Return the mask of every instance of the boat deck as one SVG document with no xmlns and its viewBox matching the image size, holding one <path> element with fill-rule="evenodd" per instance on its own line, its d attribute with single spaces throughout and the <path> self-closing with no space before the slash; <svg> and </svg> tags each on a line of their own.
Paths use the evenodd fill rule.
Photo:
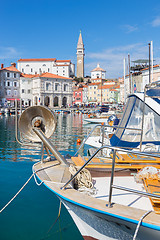
<svg viewBox="0 0 160 240">
<path fill-rule="evenodd" d="M 44 163 L 38 163 L 33 167 L 34 171 L 38 171 L 36 174 L 38 177 L 46 186 L 63 200 L 70 202 L 83 207 L 92 209 L 94 211 L 102 212 L 108 214 L 115 214 L 127 218 L 131 218 L 134 220 L 138 221 L 144 213 L 148 210 L 153 210 L 152 205 L 149 199 L 145 197 L 141 197 L 132 193 L 128 193 L 123 191 L 117 190 L 113 190 L 112 204 L 114 203 L 111 208 L 107 208 L 109 191 L 110 177 L 108 176 L 104 177 L 94 176 L 93 181 L 94 185 L 97 190 L 97 194 L 93 197 L 85 193 L 82 193 L 74 189 L 73 189 L 71 185 L 67 186 L 65 190 L 62 190 L 61 187 L 70 179 L 71 175 L 68 170 L 68 167 L 64 165 L 59 165 L 57 161 L 52 161 Z M 132 175 L 128 171 L 123 174 L 119 172 L 115 173 L 114 184 L 120 185 L 131 188 L 135 188 L 143 191 L 143 184 L 136 184 Z M 146 216 L 145 221 L 147 223 L 160 226 L 160 215 L 152 212 Z"/>
</svg>

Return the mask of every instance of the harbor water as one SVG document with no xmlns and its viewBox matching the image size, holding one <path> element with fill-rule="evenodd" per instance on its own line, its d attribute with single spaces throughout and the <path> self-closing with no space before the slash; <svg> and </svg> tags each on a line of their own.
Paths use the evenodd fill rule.
<svg viewBox="0 0 160 240">
<path fill-rule="evenodd" d="M 39 186 L 36 185 L 33 177 L 27 185 L 11 204 L 0 214 L 0 240 L 48 240 L 53 239 L 57 240 L 82 239 L 80 234 L 72 219 L 62 204 L 59 220 L 56 221 L 59 210 L 59 199 L 50 191 L 45 187 L 43 185 Z M 15 116 L 0 116 L 0 209 L 12 198 L 32 174 L 32 165 L 40 159 L 40 149 L 35 147 L 25 147 L 18 144 L 15 139 Z M 83 119 L 84 115 L 80 114 L 57 114 L 58 122 L 56 130 L 52 137 L 52 141 L 58 150 L 64 155 L 70 154 L 69 155 L 73 156 L 79 146 L 77 146 L 77 139 L 83 139 L 91 128 L 91 125 L 83 125 Z M 87 147 L 81 151 L 87 152 Z"/>
</svg>

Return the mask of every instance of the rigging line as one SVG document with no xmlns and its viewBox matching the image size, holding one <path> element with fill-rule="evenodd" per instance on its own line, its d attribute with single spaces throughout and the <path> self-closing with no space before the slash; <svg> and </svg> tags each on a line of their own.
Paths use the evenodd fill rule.
<svg viewBox="0 0 160 240">
<path fill-rule="evenodd" d="M 0 212 L 1 214 L 3 210 L 13 201 L 24 188 L 32 178 L 33 177 L 35 173 L 33 173 L 25 183 L 20 189 L 8 203 L 0 210 Z"/>
<path fill-rule="evenodd" d="M 51 226 L 47 233 L 48 234 L 56 223 L 60 216 L 61 210 L 61 200 L 60 202 L 58 215 L 56 219 L 52 225 Z"/>
<path fill-rule="evenodd" d="M 151 211 L 152 213 L 152 210 L 150 210 L 146 212 L 145 211 L 144 216 L 143 214 L 139 221 L 134 234 L 133 240 L 136 240 L 137 235 L 142 221 Z"/>
<path fill-rule="evenodd" d="M 36 173 L 48 168 L 55 166 L 56 165 L 52 165 L 50 166 L 41 168 L 36 171 L 34 171 L 27 181 L 25 183 L 20 189 L 13 197 L 0 211 L 1 214 L 3 211 L 19 194 L 29 182 Z M 37 184 L 39 187 L 43 182 L 43 181 L 39 184 L 35 178 L 36 185 Z M 35 165 L 38 164 L 37 162 Z"/>
<path fill-rule="evenodd" d="M 47 232 L 48 233 L 45 235 L 48 235 L 40 240 L 44 240 L 50 237 L 52 235 L 49 235 L 49 233 L 56 223 L 60 216 L 61 210 L 61 203 L 62 203 L 60 200 L 59 209 L 58 215 L 56 219 L 51 226 Z M 58 232 L 59 232 L 59 231 L 58 230 Z"/>
</svg>

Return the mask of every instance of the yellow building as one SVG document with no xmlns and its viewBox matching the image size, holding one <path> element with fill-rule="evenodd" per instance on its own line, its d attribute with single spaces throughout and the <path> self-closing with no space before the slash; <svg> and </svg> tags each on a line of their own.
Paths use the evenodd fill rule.
<svg viewBox="0 0 160 240">
<path fill-rule="evenodd" d="M 91 103 L 96 103 L 97 105 L 97 96 L 98 86 L 101 84 L 99 83 L 92 83 L 88 85 L 88 102 Z"/>
</svg>

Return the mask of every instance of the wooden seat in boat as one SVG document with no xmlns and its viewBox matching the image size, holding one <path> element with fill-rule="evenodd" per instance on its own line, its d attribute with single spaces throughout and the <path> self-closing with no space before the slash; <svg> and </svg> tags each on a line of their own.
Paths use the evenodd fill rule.
<svg viewBox="0 0 160 240">
<path fill-rule="evenodd" d="M 160 195 L 160 180 L 156 179 L 153 179 L 143 178 L 143 181 L 144 187 L 146 191 L 146 192 L 154 194 Z M 160 214 L 160 199 L 158 198 L 150 198 L 150 200 L 154 209 L 155 213 Z"/>
<path fill-rule="evenodd" d="M 136 160 L 134 160 L 128 156 L 127 158 L 126 155 L 127 154 L 118 154 L 117 156 L 116 154 L 115 168 L 134 169 L 141 169 L 147 166 L 149 166 L 151 165 L 159 169 L 160 169 L 160 160 L 155 158 L 153 159 L 149 158 L 144 160 L 144 158 L 139 158 Z M 112 158 L 94 157 L 91 161 L 86 167 L 87 168 L 92 168 L 97 169 L 95 168 L 106 169 L 104 168 L 110 169 L 112 166 Z M 86 157 L 82 158 L 80 155 L 77 157 L 73 157 L 71 158 L 75 165 L 78 166 L 83 166 L 88 159 L 90 158 Z"/>
</svg>

